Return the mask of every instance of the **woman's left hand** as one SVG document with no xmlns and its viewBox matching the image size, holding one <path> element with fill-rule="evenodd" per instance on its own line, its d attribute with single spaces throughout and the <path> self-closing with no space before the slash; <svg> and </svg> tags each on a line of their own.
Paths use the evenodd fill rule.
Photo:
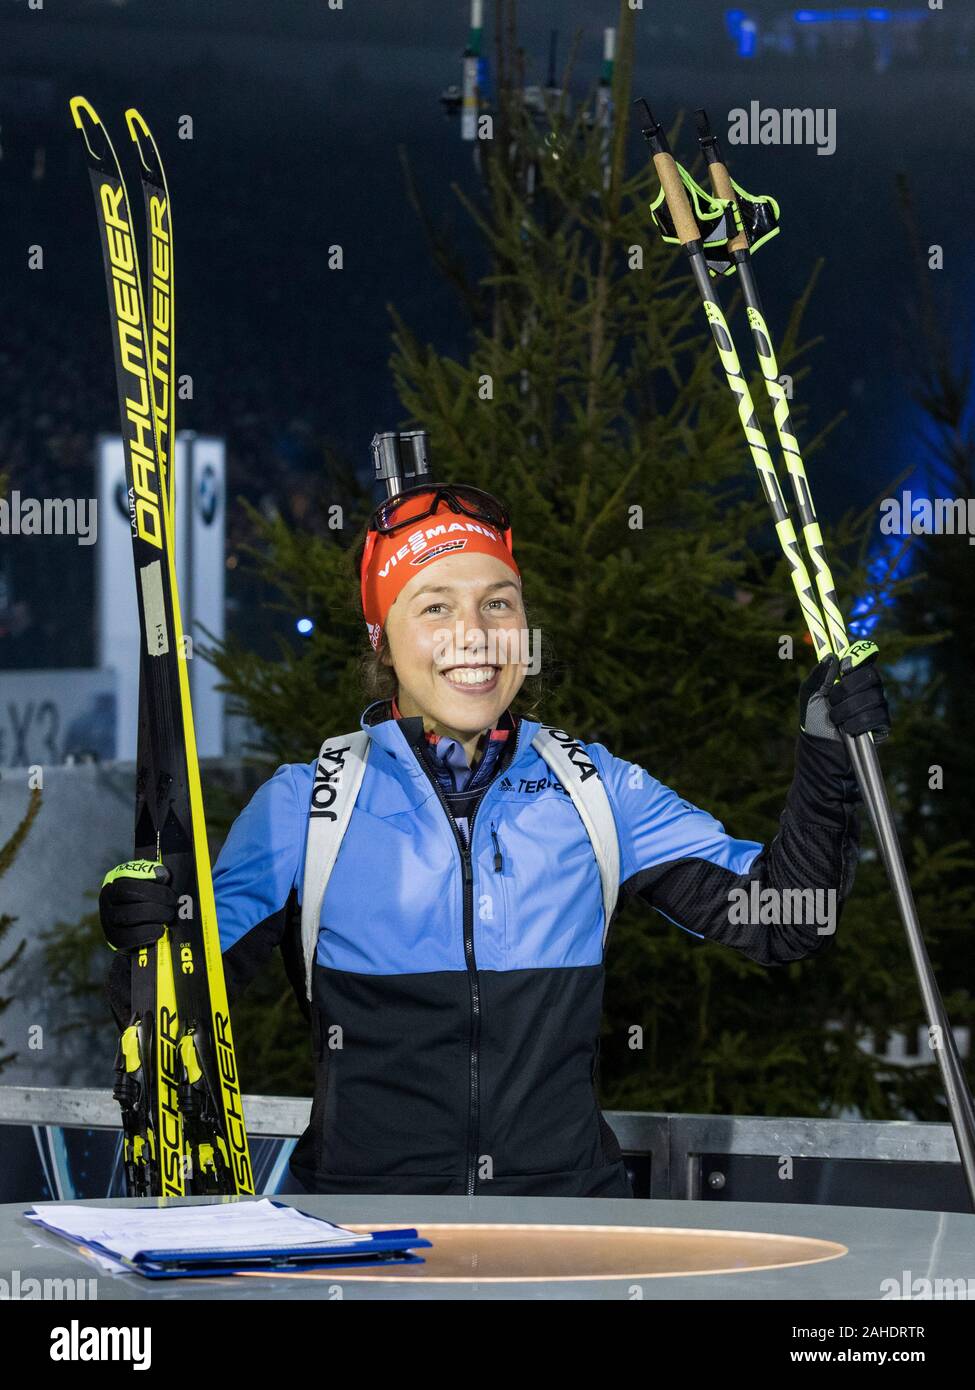
<svg viewBox="0 0 975 1390">
<path fill-rule="evenodd" d="M 806 733 L 816 737 L 838 741 L 843 733 L 853 737 L 866 732 L 872 732 L 876 742 L 888 737 L 891 726 L 891 718 L 877 662 L 878 650 L 874 643 L 854 642 L 842 659 L 831 653 L 819 663 L 805 680 L 800 690 L 800 728 Z"/>
</svg>

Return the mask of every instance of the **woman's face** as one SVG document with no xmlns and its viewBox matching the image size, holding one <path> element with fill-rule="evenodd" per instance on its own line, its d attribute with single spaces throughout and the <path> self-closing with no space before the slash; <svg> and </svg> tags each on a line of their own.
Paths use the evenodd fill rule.
<svg viewBox="0 0 975 1390">
<path fill-rule="evenodd" d="M 480 553 L 450 555 L 437 561 L 428 571 L 416 574 L 398 595 L 387 616 L 386 631 L 398 683 L 397 704 L 404 715 L 424 714 L 446 729 L 472 735 L 492 726 L 523 685 L 528 657 L 526 621 L 518 576 L 498 558 Z"/>
</svg>

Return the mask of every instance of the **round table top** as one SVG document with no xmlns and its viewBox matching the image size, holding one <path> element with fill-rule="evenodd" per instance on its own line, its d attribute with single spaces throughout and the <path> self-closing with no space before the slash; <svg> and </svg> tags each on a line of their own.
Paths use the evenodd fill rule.
<svg viewBox="0 0 975 1390">
<path fill-rule="evenodd" d="M 969 1297 L 975 1292 L 975 1215 L 880 1208 L 660 1200 L 342 1195 L 274 1198 L 337 1224 L 366 1229 L 413 1227 L 433 1242 L 421 1265 L 394 1266 L 372 1271 L 343 1268 L 298 1276 L 273 1274 L 152 1281 L 133 1274 L 107 1275 L 81 1253 L 23 1218 L 27 1203 L 0 1205 L 0 1279 L 53 1280 L 96 1278 L 101 1299 L 216 1298 L 272 1300 L 285 1298 L 460 1299 L 602 1299 L 839 1300 L 938 1297 L 938 1281 L 968 1281 Z M 107 1199 L 83 1205 L 119 1205 Z"/>
</svg>

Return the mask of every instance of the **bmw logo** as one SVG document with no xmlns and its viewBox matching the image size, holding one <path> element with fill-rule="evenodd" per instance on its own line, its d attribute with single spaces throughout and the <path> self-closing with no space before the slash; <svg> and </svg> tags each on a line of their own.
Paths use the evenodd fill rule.
<svg viewBox="0 0 975 1390">
<path fill-rule="evenodd" d="M 219 502 L 219 494 L 217 477 L 213 466 L 208 464 L 202 470 L 196 489 L 196 501 L 199 514 L 205 525 L 211 525 L 215 517 Z"/>
</svg>

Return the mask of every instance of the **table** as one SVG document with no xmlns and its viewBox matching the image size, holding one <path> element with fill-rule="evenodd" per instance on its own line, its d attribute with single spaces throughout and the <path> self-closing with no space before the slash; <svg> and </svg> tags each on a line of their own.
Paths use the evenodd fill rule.
<svg viewBox="0 0 975 1390">
<path fill-rule="evenodd" d="M 428 1267 L 402 1266 L 371 1273 L 337 1269 L 318 1279 L 266 1276 L 152 1282 L 135 1275 L 108 1276 L 57 1238 L 41 1233 L 23 1218 L 23 1204 L 0 1205 L 0 1279 L 75 1280 L 98 1278 L 98 1300 L 219 1299 L 254 1300 L 308 1299 L 595 1300 L 853 1300 L 911 1296 L 911 1280 L 967 1280 L 969 1298 L 975 1297 L 975 1216 L 958 1213 L 812 1205 L 658 1200 L 341 1195 L 277 1198 L 337 1224 L 363 1227 L 415 1227 L 434 1241 Z M 675 1272 L 664 1256 L 686 1271 L 714 1267 L 723 1272 Z M 621 1259 L 607 1276 L 607 1259 L 614 1250 Z M 594 1227 L 589 1238 L 564 1228 Z M 106 1199 L 84 1205 L 116 1205 Z M 914 1285 L 915 1298 L 927 1286 Z M 500 1277 L 506 1267 L 514 1279 Z"/>
</svg>

